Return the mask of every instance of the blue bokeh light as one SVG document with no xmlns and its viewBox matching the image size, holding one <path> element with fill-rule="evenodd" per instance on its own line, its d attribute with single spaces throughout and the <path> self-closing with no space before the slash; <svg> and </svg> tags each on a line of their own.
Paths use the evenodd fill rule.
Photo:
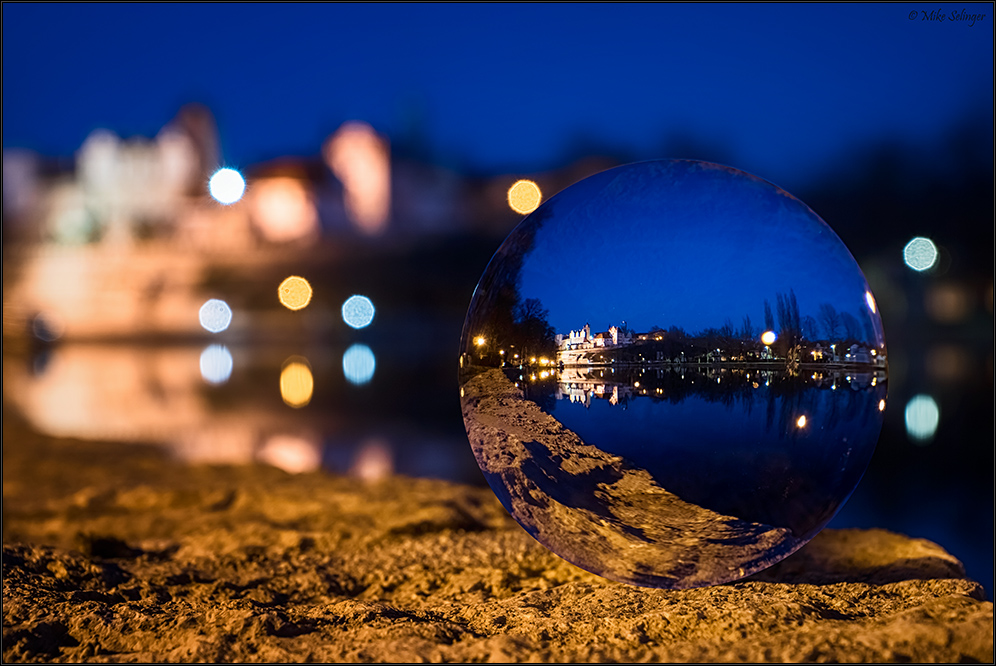
<svg viewBox="0 0 996 666">
<path fill-rule="evenodd" d="M 341 310 L 343 319 L 347 325 L 355 329 L 361 329 L 371 324 L 375 314 L 375 308 L 371 300 L 365 296 L 359 295 L 353 295 L 344 302 Z"/>
<path fill-rule="evenodd" d="M 354 344 L 344 353 L 342 361 L 344 375 L 349 382 L 355 385 L 367 384 L 372 378 L 376 367 L 376 360 L 374 354 L 368 346 L 361 344 Z"/>
<path fill-rule="evenodd" d="M 227 329 L 231 323 L 232 317 L 232 313 L 231 309 L 225 301 L 218 299 L 210 299 L 201 306 L 199 313 L 199 320 L 202 327 L 206 330 L 212 333 L 218 333 Z"/>
</svg>

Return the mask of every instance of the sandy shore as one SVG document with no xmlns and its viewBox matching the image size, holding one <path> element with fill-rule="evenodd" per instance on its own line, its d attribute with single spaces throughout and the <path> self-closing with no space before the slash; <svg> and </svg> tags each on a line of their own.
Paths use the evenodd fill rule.
<svg viewBox="0 0 996 666">
<path fill-rule="evenodd" d="M 688 590 L 652 590 L 609 581 L 573 567 L 541 546 L 507 515 L 490 490 L 427 480 L 396 478 L 375 485 L 319 474 L 293 476 L 268 467 L 187 467 L 150 448 L 46 439 L 33 434 L 5 415 L 3 445 L 3 657 L 5 661 L 397 661 L 993 661 L 993 610 L 979 585 L 965 578 L 961 564 L 937 545 L 878 530 L 826 531 L 785 561 L 741 582 Z"/>
</svg>

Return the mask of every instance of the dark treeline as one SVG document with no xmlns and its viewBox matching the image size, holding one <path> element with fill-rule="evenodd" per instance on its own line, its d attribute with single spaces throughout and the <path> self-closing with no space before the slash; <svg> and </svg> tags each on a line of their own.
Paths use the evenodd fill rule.
<svg viewBox="0 0 996 666">
<path fill-rule="evenodd" d="M 812 347 L 819 343 L 824 349 L 837 344 L 843 349 L 855 344 L 872 347 L 876 338 L 871 321 L 866 317 L 860 320 L 849 312 L 839 311 L 830 303 L 822 303 L 816 316 L 801 315 L 794 289 L 786 293 L 777 292 L 774 310 L 768 298 L 763 301 L 763 327 L 756 324 L 749 315 L 743 315 L 738 326 L 728 317 L 721 327 L 708 327 L 692 335 L 680 327 L 672 325 L 668 330 L 656 325 L 648 331 L 645 340 L 639 338 L 636 345 L 642 349 L 633 349 L 634 361 L 641 355 L 646 360 L 674 359 L 684 354 L 686 359 L 697 358 L 719 349 L 726 360 L 750 361 L 759 358 L 765 345 L 761 341 L 761 335 L 768 330 L 776 333 L 776 339 L 770 348 L 777 358 L 799 357 L 803 346 Z"/>
</svg>

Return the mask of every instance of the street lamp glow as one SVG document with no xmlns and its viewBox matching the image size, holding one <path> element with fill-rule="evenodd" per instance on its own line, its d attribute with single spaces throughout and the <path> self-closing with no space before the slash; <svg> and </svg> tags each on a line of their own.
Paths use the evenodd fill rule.
<svg viewBox="0 0 996 666">
<path fill-rule="evenodd" d="M 484 337 L 482 336 L 477 336 L 474 341 L 475 346 L 482 346 L 484 345 L 486 341 Z M 518 355 L 515 356 L 518 357 Z"/>
<path fill-rule="evenodd" d="M 240 200 L 245 190 L 245 182 L 241 174 L 236 170 L 229 168 L 221 168 L 212 175 L 209 181 L 209 191 L 212 197 L 217 201 L 225 205 L 230 205 Z"/>
<path fill-rule="evenodd" d="M 936 264 L 938 256 L 938 251 L 936 246 L 930 238 L 920 237 L 914 237 L 904 248 L 903 254 L 905 262 L 907 266 L 916 271 L 921 272 L 928 270 Z"/>
<path fill-rule="evenodd" d="M 769 330 L 763 333 L 761 337 L 762 343 L 766 345 L 770 345 L 774 343 L 776 339 L 776 336 L 774 332 Z"/>
</svg>

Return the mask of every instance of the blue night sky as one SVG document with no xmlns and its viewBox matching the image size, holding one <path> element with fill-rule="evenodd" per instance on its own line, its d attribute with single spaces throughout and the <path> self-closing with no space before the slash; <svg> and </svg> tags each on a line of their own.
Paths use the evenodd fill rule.
<svg viewBox="0 0 996 666">
<path fill-rule="evenodd" d="M 205 102 L 217 116 L 225 160 L 237 167 L 283 155 L 316 155 L 322 139 L 348 118 L 366 120 L 396 140 L 418 130 L 440 163 L 489 173 L 533 171 L 559 166 L 584 145 L 607 147 L 635 160 L 670 156 L 666 147 L 683 137 L 693 145 L 718 146 L 724 160 L 790 189 L 820 175 L 866 142 L 892 140 L 924 146 L 970 113 L 993 110 L 993 10 L 991 4 L 940 5 L 948 19 L 933 23 L 910 15 L 939 5 L 902 4 L 713 5 L 409 5 L 3 4 L 3 145 L 71 156 L 91 130 L 104 126 L 124 135 L 154 135 L 185 101 Z M 961 10 L 986 16 L 971 25 L 952 16 Z"/>
<path fill-rule="evenodd" d="M 543 205 L 551 210 L 536 232 L 534 245 L 522 265 L 520 298 L 538 298 L 549 311 L 549 322 L 559 334 L 590 324 L 594 333 L 624 321 L 637 332 L 645 332 L 652 326 L 679 326 L 694 334 L 706 327 L 721 327 L 728 316 L 736 329 L 747 314 L 760 334 L 764 324 L 763 303 L 767 298 L 777 321 L 777 293 L 795 292 L 801 314 L 818 318 L 820 304 L 827 302 L 865 322 L 869 315 L 864 293 L 869 289 L 854 259 L 832 231 L 801 202 L 768 183 L 724 167 L 681 161 L 630 165 L 606 171 L 567 188 Z M 524 227 L 543 212 L 543 208 L 523 223 Z"/>
</svg>

